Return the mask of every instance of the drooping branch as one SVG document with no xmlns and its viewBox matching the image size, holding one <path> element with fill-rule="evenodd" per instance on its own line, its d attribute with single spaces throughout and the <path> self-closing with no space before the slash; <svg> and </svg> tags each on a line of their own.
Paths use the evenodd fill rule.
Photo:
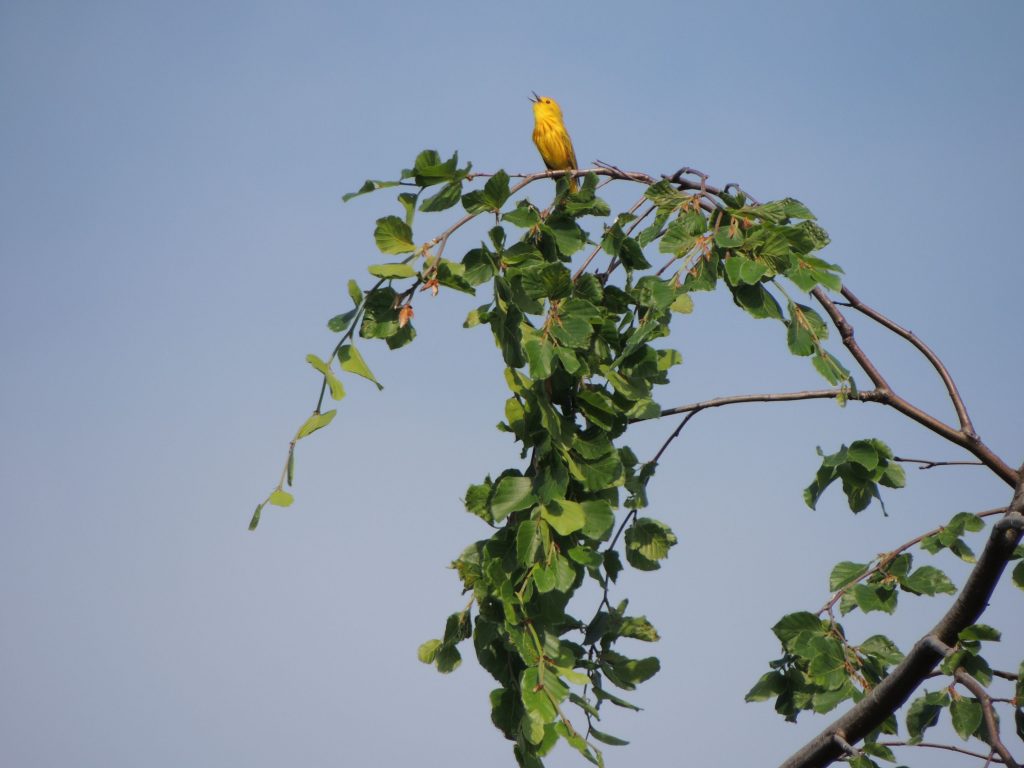
<svg viewBox="0 0 1024 768">
<path fill-rule="evenodd" d="M 896 668 L 847 712 L 836 720 L 782 764 L 783 768 L 821 768 L 841 757 L 843 752 L 834 739 L 835 733 L 854 745 L 881 725 L 888 716 L 900 708 L 945 655 L 943 648 L 955 645 L 960 631 L 976 622 L 987 606 L 990 597 L 1024 532 L 1024 480 L 1019 480 L 1006 515 L 994 525 L 986 545 L 953 605 L 931 631 L 919 640 Z M 1024 465 L 1019 474 L 1024 477 Z"/>
<path fill-rule="evenodd" d="M 973 433 L 953 427 L 919 408 L 895 393 L 871 360 L 854 338 L 854 329 L 833 301 L 819 286 L 810 292 L 820 303 L 840 333 L 843 342 L 858 364 L 870 378 L 878 395 L 876 402 L 880 402 L 891 407 L 951 442 L 962 447 L 974 455 L 1009 485 L 1016 486 L 1020 474 L 1010 467 Z"/>
<path fill-rule="evenodd" d="M 848 306 L 862 313 L 908 341 L 920 351 L 932 365 L 943 381 L 958 417 L 961 430 L 966 435 L 976 437 L 972 423 L 967 412 L 966 406 L 948 370 L 931 348 L 920 339 L 912 332 L 899 325 L 881 313 L 865 304 L 844 285 L 840 293 L 849 301 Z"/>
</svg>

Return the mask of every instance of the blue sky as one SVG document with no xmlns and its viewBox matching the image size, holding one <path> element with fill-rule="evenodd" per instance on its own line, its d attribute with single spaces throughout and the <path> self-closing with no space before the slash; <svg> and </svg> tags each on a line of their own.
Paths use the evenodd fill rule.
<svg viewBox="0 0 1024 768">
<path fill-rule="evenodd" d="M 0 7 L 0 211 L 0 349 L 0 471 L 6 504 L 0 518 L 0 761 L 16 766 L 270 766 L 511 764 L 511 750 L 489 723 L 487 676 L 471 661 L 447 678 L 416 662 L 415 649 L 464 604 L 448 561 L 486 530 L 460 507 L 465 486 L 515 463 L 518 451 L 494 428 L 505 402 L 500 361 L 485 331 L 460 328 L 477 301 L 458 294 L 417 300 L 418 342 L 396 354 L 366 343 L 362 349 L 385 391 L 354 380 L 333 426 L 300 446 L 295 506 L 268 512 L 257 534 L 245 531 L 253 506 L 275 484 L 290 436 L 314 404 L 319 382 L 302 358 L 334 345 L 324 321 L 348 307 L 344 284 L 377 261 L 372 222 L 397 208 L 389 193 L 340 203 L 363 179 L 392 177 L 426 147 L 458 152 L 478 169 L 538 170 L 528 98 L 532 89 L 560 100 L 582 164 L 598 159 L 656 175 L 689 164 L 721 183 L 737 180 L 762 200 L 793 195 L 811 207 L 834 240 L 824 256 L 844 266 L 851 289 L 926 339 L 953 369 L 982 437 L 1016 467 L 1022 452 L 1019 214 L 1023 6 L 1018 3 L 648 3 L 633 8 L 577 3 L 471 4 L 9 2 Z M 652 491 L 652 514 L 673 526 L 681 541 L 660 573 L 626 575 L 621 590 L 661 631 L 662 672 L 636 696 L 644 713 L 612 713 L 604 728 L 633 742 L 605 753 L 611 765 L 692 763 L 734 766 L 781 760 L 826 723 L 806 717 L 795 727 L 741 697 L 779 651 L 769 628 L 783 613 L 820 606 L 834 562 L 867 559 L 963 512 L 1006 504 L 1008 489 L 976 468 L 908 472 L 908 489 L 888 495 L 889 518 L 873 508 L 854 518 L 834 492 L 812 513 L 799 495 L 815 471 L 815 449 L 876 435 L 907 457 L 962 458 L 953 449 L 877 407 L 802 403 L 700 414 L 666 456 Z M 684 362 L 659 400 L 665 407 L 725 394 L 819 387 L 807 362 L 788 357 L 779 328 L 740 316 L 723 296 L 698 296 L 696 313 L 675 325 Z M 873 328 L 857 329 L 900 392 L 945 417 L 952 415 L 928 366 Z M 903 616 L 846 622 L 852 633 L 889 632 L 905 648 L 944 611 L 944 600 L 920 600 Z M 989 618 L 1020 648 L 1020 592 L 999 590 Z M 639 428 L 628 443 L 649 458 L 674 424 Z M 904 762 L 943 766 L 957 759 L 909 753 Z M 580 764 L 560 746 L 550 765 Z M 1007 666 L 1020 661 L 1004 646 L 992 656 Z"/>
</svg>

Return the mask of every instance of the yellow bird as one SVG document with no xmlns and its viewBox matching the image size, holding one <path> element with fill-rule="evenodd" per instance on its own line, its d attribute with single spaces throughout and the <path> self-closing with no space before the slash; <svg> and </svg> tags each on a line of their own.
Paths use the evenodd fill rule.
<svg viewBox="0 0 1024 768">
<path fill-rule="evenodd" d="M 533 134 L 533 140 L 548 170 L 575 170 L 578 166 L 572 141 L 566 129 L 560 107 L 554 99 L 539 96 L 532 91 L 535 123 Z M 570 190 L 575 193 L 578 189 L 576 179 L 570 175 L 568 178 Z"/>
</svg>

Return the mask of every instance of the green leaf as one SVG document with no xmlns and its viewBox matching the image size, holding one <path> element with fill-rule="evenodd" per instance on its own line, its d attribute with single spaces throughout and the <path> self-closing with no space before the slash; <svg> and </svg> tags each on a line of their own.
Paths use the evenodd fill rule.
<svg viewBox="0 0 1024 768">
<path fill-rule="evenodd" d="M 783 320 L 781 307 L 769 291 L 761 283 L 751 285 L 737 285 L 731 289 L 735 303 L 756 319 L 772 319 Z"/>
<path fill-rule="evenodd" d="M 416 250 L 412 241 L 413 235 L 412 231 L 408 224 L 398 217 L 393 215 L 378 219 L 374 234 L 375 241 L 379 250 L 387 254 L 395 254 L 410 253 Z"/>
<path fill-rule="evenodd" d="M 982 723 L 983 713 L 981 704 L 976 699 L 960 697 L 953 700 L 950 706 L 951 717 L 953 726 L 960 738 L 965 741 L 976 732 Z"/>
<path fill-rule="evenodd" d="M 900 580 L 900 584 L 903 589 L 914 594 L 921 594 L 933 596 L 938 593 L 955 594 L 957 590 L 955 586 L 941 570 L 931 566 L 922 566 L 905 578 Z"/>
<path fill-rule="evenodd" d="M 542 684 L 538 666 L 529 666 L 521 673 L 520 684 L 521 696 L 524 707 L 529 711 L 538 715 L 546 723 L 553 722 L 557 716 L 555 703 L 564 700 L 568 694 L 568 690 L 560 682 L 554 674 L 548 673 L 543 675 Z"/>
<path fill-rule="evenodd" d="M 673 311 L 682 314 L 691 314 L 694 306 L 692 297 L 687 293 L 680 293 L 673 301 L 669 308 Z"/>
<path fill-rule="evenodd" d="M 334 401 L 339 401 L 344 398 L 345 394 L 344 386 L 340 380 L 332 371 L 328 370 L 325 376 L 329 389 L 331 397 Z"/>
<path fill-rule="evenodd" d="M 288 507 L 293 503 L 294 497 L 289 493 L 281 489 L 276 489 L 269 497 L 267 501 L 269 504 L 280 507 Z"/>
<path fill-rule="evenodd" d="M 817 339 L 810 329 L 801 321 L 802 317 L 800 313 L 793 310 L 793 305 L 791 305 L 791 317 L 787 322 L 787 344 L 792 354 L 799 356 L 811 356 L 817 348 Z"/>
<path fill-rule="evenodd" d="M 894 613 L 897 605 L 897 592 L 889 586 L 877 585 L 855 584 L 850 592 L 859 608 L 864 612 L 880 611 L 890 614 Z"/>
<path fill-rule="evenodd" d="M 594 330 L 592 325 L 585 319 L 577 315 L 560 312 L 551 325 L 549 329 L 550 334 L 561 344 L 573 348 L 584 348 L 588 346 Z"/>
<path fill-rule="evenodd" d="M 649 268 L 651 266 L 645 257 L 639 243 L 632 238 L 626 237 L 621 244 L 621 246 L 618 256 L 624 267 L 629 270 L 640 270 Z"/>
<path fill-rule="evenodd" d="M 682 218 L 675 218 L 668 226 L 659 244 L 659 252 L 682 256 L 692 250 L 696 242 L 697 235 L 701 232 L 691 232 L 692 227 L 687 224 Z"/>
<path fill-rule="evenodd" d="M 769 271 L 768 267 L 762 263 L 739 255 L 735 255 L 725 259 L 724 264 L 727 278 L 732 285 L 750 285 L 758 283 Z"/>
<path fill-rule="evenodd" d="M 995 642 L 1001 640 L 1001 632 L 993 627 L 983 624 L 975 624 L 965 628 L 959 632 L 958 637 L 961 641 L 990 641 Z"/>
<path fill-rule="evenodd" d="M 465 268 L 463 264 L 452 262 L 446 259 L 441 259 L 437 267 L 436 276 L 440 285 L 472 295 L 475 295 L 475 290 L 472 284 L 465 277 Z"/>
<path fill-rule="evenodd" d="M 595 697 L 600 700 L 606 700 L 613 704 L 622 708 L 629 709 L 635 711 L 642 711 L 641 708 L 617 696 L 602 688 L 594 688 Z"/>
<path fill-rule="evenodd" d="M 892 750 L 888 747 L 876 742 L 865 742 L 862 746 L 863 752 L 890 762 L 896 762 L 895 756 Z"/>
<path fill-rule="evenodd" d="M 463 169 L 458 169 L 458 152 L 453 153 L 452 157 L 442 162 L 439 153 L 435 150 L 424 150 L 416 158 L 412 172 L 415 183 L 419 186 L 425 187 L 444 182 L 455 181 L 465 178 L 470 169 L 469 165 Z"/>
<path fill-rule="evenodd" d="M 792 650 L 793 645 L 797 638 L 806 633 L 815 636 L 824 636 L 828 629 L 826 623 L 810 612 L 795 612 L 784 616 L 771 629 L 786 650 Z"/>
<path fill-rule="evenodd" d="M 665 523 L 649 518 L 637 518 L 632 526 L 625 531 L 626 559 L 636 569 L 648 571 L 660 568 L 659 561 L 667 557 L 670 548 L 678 542 L 677 537 Z"/>
<path fill-rule="evenodd" d="M 360 335 L 365 338 L 381 338 L 386 339 L 396 334 L 400 329 L 398 323 L 398 311 L 395 307 L 396 293 L 392 287 L 382 287 L 371 291 L 367 296 L 365 302 L 365 312 L 360 330 Z"/>
<path fill-rule="evenodd" d="M 589 729 L 589 735 L 596 740 L 608 745 L 615 746 L 621 746 L 628 745 L 629 742 L 620 738 L 604 733 L 591 726 Z"/>
<path fill-rule="evenodd" d="M 432 639 L 423 643 L 418 647 L 417 654 L 419 661 L 428 664 L 433 664 L 442 643 L 441 639 Z"/>
<path fill-rule="evenodd" d="M 541 230 L 552 237 L 560 254 L 566 258 L 571 256 L 585 245 L 587 241 L 586 233 L 581 229 L 574 219 L 566 215 L 558 213 L 552 213 L 541 225 Z"/>
<path fill-rule="evenodd" d="M 330 319 L 327 324 L 330 330 L 337 333 L 341 333 L 348 329 L 349 325 L 358 313 L 358 309 L 354 309 L 347 312 L 335 316 Z"/>
<path fill-rule="evenodd" d="M 619 629 L 619 636 L 631 638 L 647 642 L 657 642 L 660 638 L 654 626 L 643 616 L 637 617 L 627 617 L 623 619 Z"/>
<path fill-rule="evenodd" d="M 538 225 L 541 220 L 538 210 L 526 200 L 522 200 L 517 203 L 516 208 L 502 215 L 502 220 L 506 221 L 515 226 L 525 229 L 530 229 Z"/>
<path fill-rule="evenodd" d="M 868 638 L 859 646 L 861 653 L 874 657 L 885 665 L 890 665 L 897 664 L 903 660 L 904 656 L 897 646 L 888 638 L 882 635 L 875 635 Z"/>
<path fill-rule="evenodd" d="M 866 573 L 868 569 L 868 565 L 848 561 L 844 561 L 837 564 L 833 569 L 830 575 L 829 582 L 829 588 L 830 592 L 836 592 L 859 578 Z"/>
<path fill-rule="evenodd" d="M 581 505 L 585 518 L 585 522 L 582 528 L 583 535 L 590 539 L 597 541 L 604 541 L 609 537 L 614 523 L 614 514 L 610 502 L 598 500 L 583 501 Z"/>
<path fill-rule="evenodd" d="M 602 555 L 594 550 L 584 546 L 577 546 L 570 548 L 567 554 L 571 560 L 582 565 L 593 568 L 600 567 L 603 561 Z"/>
<path fill-rule="evenodd" d="M 786 691 L 788 686 L 784 675 L 777 671 L 772 671 L 763 674 L 756 684 L 751 688 L 745 696 L 745 702 L 756 702 L 765 701 L 771 698 L 778 696 Z"/>
<path fill-rule="evenodd" d="M 455 670 L 461 663 L 461 654 L 455 646 L 451 645 L 443 645 L 437 652 L 435 660 L 436 666 L 440 673 L 447 674 Z"/>
<path fill-rule="evenodd" d="M 329 364 L 313 354 L 308 354 L 306 357 L 307 362 L 319 372 L 325 376 L 330 370 Z"/>
<path fill-rule="evenodd" d="M 509 178 L 504 170 L 498 170 L 485 184 L 483 190 L 474 190 L 463 196 L 463 205 L 468 213 L 481 213 L 487 211 L 499 211 L 510 195 L 509 186 Z"/>
<path fill-rule="evenodd" d="M 420 205 L 419 210 L 422 212 L 438 212 L 450 208 L 460 202 L 462 185 L 460 180 L 448 183 L 436 194 L 424 200 Z"/>
<path fill-rule="evenodd" d="M 363 292 L 356 281 L 350 279 L 347 284 L 347 288 L 348 294 L 352 300 L 356 308 L 360 306 L 364 297 Z"/>
<path fill-rule="evenodd" d="M 295 439 L 299 440 L 328 425 L 333 419 L 336 414 L 336 410 L 331 410 L 324 413 L 315 413 L 307 419 L 298 431 Z"/>
<path fill-rule="evenodd" d="M 1024 590 L 1024 559 L 1015 566 L 1012 572 L 1012 581 L 1014 585 L 1023 590 Z"/>
<path fill-rule="evenodd" d="M 338 357 L 341 368 L 346 371 L 353 373 L 367 379 L 375 384 L 380 391 L 384 388 L 376 379 L 366 364 L 359 351 L 354 345 L 346 344 L 341 347 L 338 353 Z"/>
<path fill-rule="evenodd" d="M 672 185 L 667 178 L 649 186 L 643 195 L 660 208 L 674 209 L 686 202 L 690 200 L 690 196 L 685 194 Z"/>
<path fill-rule="evenodd" d="M 563 499 L 556 499 L 541 508 L 541 515 L 560 535 L 567 536 L 582 529 L 585 523 L 585 516 L 580 503 Z"/>
<path fill-rule="evenodd" d="M 631 294 L 639 307 L 648 307 L 660 310 L 668 309 L 676 299 L 677 291 L 667 281 L 655 276 L 646 276 L 639 279 Z"/>
<path fill-rule="evenodd" d="M 627 377 L 613 370 L 608 365 L 602 365 L 599 372 L 604 376 L 618 394 L 634 402 L 647 398 L 650 393 L 650 386 L 645 380 L 634 377 Z"/>
<path fill-rule="evenodd" d="M 624 690 L 635 690 L 637 685 L 646 681 L 655 675 L 660 669 L 660 660 L 655 657 L 649 657 L 642 659 L 630 659 L 614 651 L 607 651 L 601 655 L 601 667 L 608 679 L 618 687 Z"/>
<path fill-rule="evenodd" d="M 403 279 L 412 277 L 416 275 L 416 271 L 411 265 L 404 263 L 388 263 L 368 266 L 368 270 L 373 276 L 385 279 Z"/>
<path fill-rule="evenodd" d="M 490 502 L 490 510 L 494 522 L 502 522 L 510 513 L 528 508 L 534 504 L 536 500 L 532 492 L 532 478 L 509 475 L 499 479 Z"/>
<path fill-rule="evenodd" d="M 392 187 L 399 185 L 399 181 L 366 180 L 359 190 L 355 192 L 347 193 L 342 196 L 342 201 L 347 202 L 355 197 L 380 189 Z"/>
<path fill-rule="evenodd" d="M 588 421 L 599 428 L 611 431 L 622 416 L 612 401 L 605 392 L 595 389 L 583 389 L 578 394 L 578 398 L 580 409 Z"/>
<path fill-rule="evenodd" d="M 516 532 L 516 552 L 518 562 L 526 568 L 538 560 L 543 541 L 538 524 L 533 520 L 524 520 L 519 526 Z"/>
<path fill-rule="evenodd" d="M 549 378 L 552 372 L 552 362 L 555 350 L 550 341 L 535 335 L 524 339 L 523 348 L 528 361 L 530 377 L 536 380 L 541 380 Z M 524 338 L 528 327 L 524 326 Z"/>
<path fill-rule="evenodd" d="M 258 526 L 261 516 L 262 510 L 267 502 L 265 502 L 257 505 L 248 527 L 248 531 L 254 531 Z"/>
<path fill-rule="evenodd" d="M 925 730 L 937 724 L 942 709 L 949 705 L 949 698 L 947 694 L 940 692 L 931 692 L 914 700 L 909 708 L 906 721 L 911 743 L 917 743 L 921 741 Z"/>
<path fill-rule="evenodd" d="M 861 440 L 857 440 L 852 443 L 847 452 L 847 458 L 851 461 L 858 463 L 866 469 L 871 470 L 878 466 L 880 458 L 875 448 L 869 441 Z"/>
</svg>

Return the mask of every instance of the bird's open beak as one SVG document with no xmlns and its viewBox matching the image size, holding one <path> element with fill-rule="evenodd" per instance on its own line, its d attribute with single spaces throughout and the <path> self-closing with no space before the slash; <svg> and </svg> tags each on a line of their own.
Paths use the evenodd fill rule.
<svg viewBox="0 0 1024 768">
<path fill-rule="evenodd" d="M 535 102 L 539 102 L 541 98 L 537 95 L 535 91 L 531 91 L 532 95 L 532 98 L 528 101 Z"/>
</svg>

